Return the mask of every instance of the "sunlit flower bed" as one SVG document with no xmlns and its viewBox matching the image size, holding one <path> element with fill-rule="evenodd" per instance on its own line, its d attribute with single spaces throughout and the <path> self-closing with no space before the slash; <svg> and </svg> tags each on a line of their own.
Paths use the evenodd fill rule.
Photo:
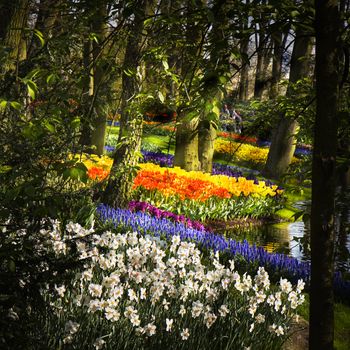
<svg viewBox="0 0 350 350">
<path fill-rule="evenodd" d="M 223 175 L 211 175 L 196 171 L 188 172 L 179 168 L 164 168 L 151 163 L 141 164 L 133 185 L 135 199 L 149 203 L 161 209 L 185 215 L 193 219 L 204 222 L 208 220 L 224 220 L 248 217 L 256 218 L 271 217 L 281 206 L 282 199 L 280 195 L 282 191 L 275 185 L 266 185 L 264 181 L 249 180 L 243 177 L 230 177 Z"/>
<path fill-rule="evenodd" d="M 138 233 L 116 233 L 109 231 L 93 234 L 92 230 L 85 230 L 77 224 L 70 223 L 62 234 L 56 222 L 52 230 L 45 230 L 44 235 L 50 239 L 52 247 L 59 257 L 77 251 L 79 259 L 84 260 L 84 270 L 76 275 L 74 281 L 67 285 L 55 285 L 55 295 L 43 292 L 44 296 L 52 306 L 53 313 L 47 321 L 47 328 L 56 336 L 52 339 L 55 348 L 65 346 L 82 349 L 90 348 L 127 349 L 242 349 L 246 348 L 261 349 L 279 349 L 289 334 L 291 321 L 296 315 L 296 308 L 305 301 L 302 292 L 305 283 L 300 279 L 294 287 L 287 279 L 281 278 L 276 286 L 272 286 L 268 274 L 263 267 L 257 268 L 254 276 L 238 273 L 233 259 L 224 263 L 219 252 L 204 256 L 194 243 L 183 241 L 177 233 L 168 240 Z"/>
<path fill-rule="evenodd" d="M 217 136 L 225 138 L 230 138 L 228 139 L 236 140 L 241 142 L 245 142 L 249 143 L 256 144 L 257 140 L 258 140 L 257 137 L 252 136 L 248 136 L 232 132 L 221 131 L 223 132 L 217 132 Z"/>
<path fill-rule="evenodd" d="M 221 235 L 211 232 L 199 230 L 186 226 L 180 222 L 172 222 L 164 218 L 156 218 L 145 212 L 138 212 L 134 213 L 129 210 L 115 209 L 109 207 L 105 205 L 99 205 L 97 212 L 102 221 L 110 223 L 117 228 L 124 228 L 134 231 L 144 232 L 164 239 L 168 241 L 174 236 L 178 235 L 182 240 L 194 242 L 202 249 L 212 251 L 219 251 L 229 259 L 237 259 L 238 263 L 246 269 L 253 266 L 264 266 L 271 276 L 286 276 L 295 284 L 300 278 L 309 284 L 311 273 L 311 267 L 309 262 L 299 261 L 295 258 L 278 253 L 269 253 L 261 247 L 253 246 L 249 245 L 247 241 L 240 242 L 232 239 L 228 239 Z M 338 299 L 350 302 L 350 281 L 343 279 L 342 274 L 337 270 L 334 277 L 334 290 Z"/>
<path fill-rule="evenodd" d="M 86 155 L 88 154 L 82 154 L 81 159 L 82 162 L 84 163 L 88 170 L 88 176 L 91 180 L 95 180 L 100 181 L 104 179 L 108 176 L 113 163 L 113 159 L 106 155 L 100 157 L 96 155 L 92 154 Z"/>
<path fill-rule="evenodd" d="M 203 222 L 207 220 L 223 220 L 246 217 L 271 217 L 281 206 L 281 195 L 283 191 L 276 186 L 266 181 L 259 181 L 255 178 L 250 179 L 240 176 L 231 169 L 227 169 L 230 176 L 224 175 L 211 175 L 196 171 L 188 172 L 179 168 L 165 168 L 152 163 L 140 163 L 133 187 L 135 200 L 146 202 L 160 209 L 184 215 Z M 93 157 L 84 161 L 88 169 L 88 176 L 95 181 L 103 180 L 108 175 L 111 162 L 106 156 L 101 158 L 102 167 L 99 167 L 98 157 Z M 218 172 L 222 172 L 221 167 Z"/>
<path fill-rule="evenodd" d="M 230 238 L 226 238 L 222 235 L 207 231 L 199 230 L 192 227 L 188 227 L 180 222 L 174 222 L 164 218 L 157 218 L 146 212 L 133 212 L 129 210 L 112 208 L 106 205 L 101 204 L 97 209 L 98 215 L 102 221 L 112 224 L 116 229 L 125 228 L 132 231 L 136 230 L 169 240 L 175 235 L 179 235 L 182 240 L 188 240 L 195 243 L 202 249 L 210 251 L 218 251 L 226 254 L 228 258 L 241 257 L 249 264 L 263 266 L 274 274 L 287 274 L 290 279 L 295 282 L 300 278 L 308 282 L 310 275 L 310 264 L 306 262 L 301 262 L 294 258 L 278 253 L 269 253 L 262 248 L 254 245 L 251 246 L 246 240 L 240 242 Z"/>
<path fill-rule="evenodd" d="M 255 146 L 222 139 L 215 139 L 215 152 L 222 154 L 228 154 L 233 156 L 237 161 L 246 162 L 250 162 L 254 163 L 263 164 L 266 162 L 268 154 L 268 148 L 263 148 Z M 292 162 L 296 162 L 299 160 L 293 156 Z"/>
<path fill-rule="evenodd" d="M 141 186 L 148 190 L 157 190 L 166 196 L 173 195 L 179 195 L 181 199 L 192 199 L 204 201 L 213 196 L 221 198 L 230 198 L 234 196 L 247 196 L 251 195 L 257 197 L 275 196 L 282 193 L 275 184 L 270 186 L 263 181 L 259 181 L 249 180 L 244 177 L 240 177 L 236 178 L 223 175 L 211 175 L 197 171 L 188 172 L 178 167 L 172 168 L 164 168 L 151 163 L 140 164 L 141 168 L 134 182 L 134 188 Z"/>
</svg>

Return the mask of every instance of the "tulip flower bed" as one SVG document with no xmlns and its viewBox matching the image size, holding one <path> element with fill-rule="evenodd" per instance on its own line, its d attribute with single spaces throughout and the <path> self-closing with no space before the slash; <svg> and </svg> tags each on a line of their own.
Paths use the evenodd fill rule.
<svg viewBox="0 0 350 350">
<path fill-rule="evenodd" d="M 85 165 L 88 170 L 87 174 L 90 179 L 96 181 L 100 181 L 104 179 L 108 176 L 113 162 L 112 158 L 109 157 L 105 155 L 101 157 L 98 156 L 93 154 L 82 154 L 81 156 L 81 160 Z"/>
<path fill-rule="evenodd" d="M 199 221 L 214 220 L 224 220 L 247 217 L 257 218 L 262 217 L 271 217 L 281 206 L 282 199 L 281 195 L 283 191 L 275 185 L 268 181 L 259 181 L 255 178 L 248 178 L 244 177 L 232 167 L 224 167 L 218 164 L 214 169 L 217 175 L 211 175 L 196 171 L 188 172 L 179 168 L 165 168 L 153 163 L 141 163 L 140 168 L 134 181 L 134 196 L 135 200 L 147 202 L 163 210 L 185 215 Z M 112 160 L 105 156 L 101 158 L 100 163 L 96 157 L 83 160 L 88 169 L 88 176 L 95 181 L 103 180 L 108 175 Z M 170 165 L 172 160 L 168 156 L 151 153 L 146 153 L 145 158 L 158 161 L 162 165 Z M 221 175 L 223 173 L 230 175 Z"/>
<path fill-rule="evenodd" d="M 260 172 L 249 169 L 236 166 L 227 165 L 213 162 L 212 175 L 225 175 L 231 177 L 243 177 L 243 172 L 250 173 L 249 178 L 250 180 L 259 181 L 252 175 Z M 159 165 L 163 167 L 173 167 L 173 161 L 174 157 L 172 154 L 168 154 L 157 152 L 152 152 L 142 151 L 143 157 L 140 162 L 149 163 L 153 163 Z M 270 185 L 274 184 L 271 181 L 268 180 L 264 181 Z"/>
<path fill-rule="evenodd" d="M 290 324 L 296 316 L 297 308 L 304 300 L 302 293 L 304 282 L 300 279 L 294 287 L 287 279 L 280 278 L 277 285 L 272 285 L 268 274 L 263 267 L 256 268 L 253 276 L 236 271 L 234 260 L 224 260 L 219 251 L 204 256 L 194 243 L 182 240 L 181 234 L 174 234 L 168 241 L 137 231 L 128 234 L 123 231 L 103 231 L 98 234 L 84 229 L 78 224 L 69 223 L 63 231 L 55 221 L 52 228 L 42 232 L 47 241 L 45 247 L 50 247 L 58 257 L 74 254 L 84 262 L 84 270 L 77 272 L 70 284 L 54 285 L 54 293 L 43 290 L 43 296 L 51 307 L 51 311 L 44 320 L 46 332 L 51 335 L 50 342 L 52 348 L 101 349 L 229 349 L 280 349 L 290 333 Z"/>
<path fill-rule="evenodd" d="M 164 168 L 151 163 L 140 164 L 140 169 L 134 181 L 135 199 L 151 203 L 161 209 L 185 215 L 199 221 L 214 220 L 224 220 L 242 217 L 268 217 L 281 207 L 281 192 L 276 185 L 269 185 L 262 181 L 250 180 L 243 177 L 230 177 L 223 175 L 211 175 L 196 171 L 188 172 L 179 168 Z"/>
<path fill-rule="evenodd" d="M 258 140 L 257 137 L 252 136 L 248 136 L 231 132 L 227 132 L 223 131 L 217 133 L 217 136 L 224 138 L 226 138 L 238 141 L 238 142 L 242 142 L 247 143 L 256 144 Z"/>
<path fill-rule="evenodd" d="M 263 148 L 255 146 L 222 139 L 215 139 L 215 153 L 223 155 L 232 155 L 233 159 L 240 162 L 249 163 L 260 165 L 265 164 L 267 158 L 268 152 L 268 148 Z M 292 162 L 296 162 L 299 160 L 293 156 Z"/>
</svg>

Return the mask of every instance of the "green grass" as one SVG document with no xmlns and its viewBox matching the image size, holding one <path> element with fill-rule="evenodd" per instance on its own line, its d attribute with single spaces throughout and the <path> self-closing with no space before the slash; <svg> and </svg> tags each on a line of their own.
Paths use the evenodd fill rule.
<svg viewBox="0 0 350 350">
<path fill-rule="evenodd" d="M 169 146 L 169 137 L 167 136 L 163 136 L 147 135 L 143 137 L 143 143 L 146 143 L 151 144 L 155 146 L 164 152 L 168 152 L 167 151 L 169 147 L 170 153 L 174 153 L 175 146 L 173 142 L 170 143 L 170 149 Z"/>
<path fill-rule="evenodd" d="M 350 350 L 350 306 L 343 304 L 339 303 L 335 303 L 334 308 L 335 327 L 334 332 L 334 346 L 336 350 Z M 306 300 L 304 304 L 298 309 L 299 314 L 306 320 L 309 321 L 309 294 L 305 294 Z"/>
<path fill-rule="evenodd" d="M 337 303 L 335 306 L 335 348 L 338 350 L 350 350 L 350 307 L 342 304 Z"/>
</svg>

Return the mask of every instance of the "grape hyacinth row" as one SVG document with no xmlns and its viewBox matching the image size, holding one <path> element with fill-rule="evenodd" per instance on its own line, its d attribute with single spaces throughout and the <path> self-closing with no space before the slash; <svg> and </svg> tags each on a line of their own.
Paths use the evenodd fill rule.
<svg viewBox="0 0 350 350">
<path fill-rule="evenodd" d="M 193 228 L 200 231 L 205 231 L 205 226 L 201 223 L 187 218 L 183 215 L 178 215 L 172 212 L 168 211 L 162 210 L 146 202 L 134 201 L 130 201 L 128 208 L 133 212 L 141 211 L 142 212 L 147 212 L 153 216 L 157 218 L 166 218 L 174 222 L 178 222 L 182 223 L 187 227 Z"/>
<path fill-rule="evenodd" d="M 269 253 L 261 247 L 251 245 L 245 240 L 241 242 L 231 239 L 226 239 L 221 235 L 211 232 L 198 230 L 192 227 L 188 227 L 180 222 L 173 222 L 165 218 L 156 218 L 145 212 L 134 212 L 124 209 L 115 209 L 101 203 L 97 209 L 97 213 L 102 221 L 111 223 L 116 227 L 124 227 L 133 231 L 142 232 L 154 235 L 156 237 L 164 236 L 169 239 L 176 235 L 180 236 L 181 240 L 189 240 L 194 242 L 203 248 L 215 251 L 226 253 L 230 256 L 242 256 L 249 263 L 256 263 L 275 272 L 287 272 L 291 282 L 296 283 L 299 279 L 303 279 L 306 283 L 310 283 L 311 267 L 309 262 L 301 262 L 296 259 L 280 253 Z M 350 301 L 350 282 L 344 280 L 339 272 L 336 271 L 334 281 L 335 295 L 342 299 Z"/>
</svg>

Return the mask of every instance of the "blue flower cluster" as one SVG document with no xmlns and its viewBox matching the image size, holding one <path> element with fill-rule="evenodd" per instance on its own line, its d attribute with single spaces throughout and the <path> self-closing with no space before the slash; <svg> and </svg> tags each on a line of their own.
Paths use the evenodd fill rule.
<svg viewBox="0 0 350 350">
<path fill-rule="evenodd" d="M 171 167 L 173 166 L 173 162 L 174 156 L 170 154 L 160 153 L 158 152 L 142 151 L 143 157 L 143 159 L 141 159 L 141 162 L 148 163 L 152 163 L 160 165 L 162 167 Z"/>
<path fill-rule="evenodd" d="M 297 156 L 308 156 L 312 154 L 312 150 L 311 149 L 307 147 L 302 145 L 298 145 L 295 150 L 294 155 Z M 271 143 L 270 141 L 262 140 L 258 140 L 256 144 L 259 147 L 270 147 Z"/>
<path fill-rule="evenodd" d="M 200 247 L 228 254 L 228 256 L 240 256 L 244 258 L 247 263 L 254 263 L 263 266 L 271 273 L 284 274 L 295 284 L 298 279 L 302 279 L 308 284 L 310 280 L 311 268 L 309 262 L 301 262 L 294 258 L 278 253 L 269 253 L 261 247 L 251 245 L 245 240 L 241 242 L 231 239 L 226 239 L 221 235 L 188 227 L 179 222 L 173 222 L 165 218 L 156 218 L 144 212 L 134 212 L 124 209 L 115 209 L 100 203 L 97 209 L 97 213 L 102 221 L 111 223 L 116 227 L 123 227 L 135 231 L 168 238 L 178 234 L 182 240 L 189 240 L 196 243 Z M 343 280 L 341 274 L 337 271 L 334 282 L 335 294 L 343 300 L 350 300 L 350 281 Z"/>
<path fill-rule="evenodd" d="M 105 222 L 111 222 L 116 227 L 126 227 L 131 230 L 148 233 L 157 236 L 164 236 L 168 239 L 175 235 L 179 235 L 182 240 L 190 240 L 195 242 L 202 247 L 216 251 L 228 253 L 233 256 L 238 254 L 244 257 L 247 262 L 256 262 L 260 265 L 273 267 L 277 271 L 282 271 L 287 270 L 297 279 L 302 278 L 308 281 L 310 274 L 310 264 L 306 262 L 300 262 L 296 259 L 285 255 L 276 253 L 272 254 L 265 251 L 262 247 L 250 246 L 247 241 L 240 242 L 232 239 L 226 239 L 221 235 L 210 232 L 197 230 L 193 228 L 187 227 L 182 223 L 174 222 L 164 218 L 156 218 L 144 212 L 133 212 L 123 209 L 115 209 L 102 204 L 97 209 L 100 218 Z"/>
</svg>

